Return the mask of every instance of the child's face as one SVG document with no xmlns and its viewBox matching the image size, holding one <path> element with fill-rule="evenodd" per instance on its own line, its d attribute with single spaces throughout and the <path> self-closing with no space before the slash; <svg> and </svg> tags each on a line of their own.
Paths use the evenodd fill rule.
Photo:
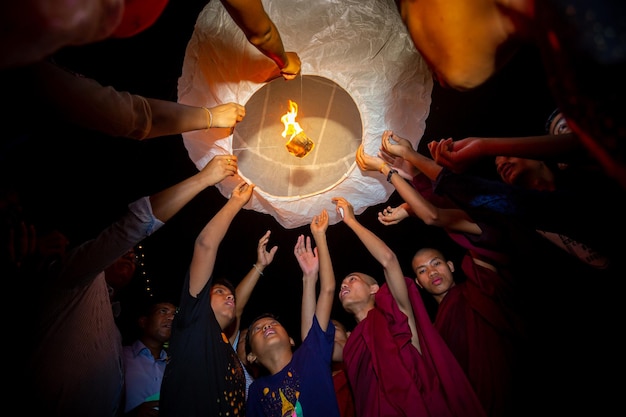
<svg viewBox="0 0 626 417">
<path fill-rule="evenodd" d="M 285 328 L 274 318 L 270 317 L 266 317 L 258 320 L 250 327 L 249 341 L 250 341 L 251 352 L 260 357 L 274 346 L 286 347 L 291 345 L 290 339 Z"/>
</svg>

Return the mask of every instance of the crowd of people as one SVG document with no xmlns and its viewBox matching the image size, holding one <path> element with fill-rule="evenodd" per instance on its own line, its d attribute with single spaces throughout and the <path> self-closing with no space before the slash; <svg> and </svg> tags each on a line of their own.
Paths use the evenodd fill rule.
<svg viewBox="0 0 626 417">
<path fill-rule="evenodd" d="M 190 203 L 238 172 L 238 156 L 222 155 L 159 188 L 140 186 L 123 197 L 124 207 L 111 205 L 109 194 L 85 203 L 74 227 L 107 208 L 111 221 L 95 221 L 99 230 L 83 235 L 66 233 L 54 200 L 36 208 L 25 187 L 46 182 L 45 173 L 33 168 L 36 178 L 13 177 L 11 154 L 68 132 L 79 151 L 90 140 L 112 149 L 120 140 L 143 144 L 202 129 L 232 129 L 247 116 L 243 103 L 224 103 L 211 108 L 191 106 L 114 87 L 59 63 L 66 47 L 142 36 L 169 7 L 185 7 L 174 1 L 83 0 L 75 4 L 30 0 L 1 6 L 0 77 L 12 105 L 5 115 L 0 202 L 3 241 L 2 266 L 15 294 L 28 295 L 28 311 L 12 322 L 9 331 L 24 342 L 17 355 L 21 369 L 11 388 L 36 415 L 69 416 L 334 416 L 338 417 L 437 416 L 515 417 L 587 411 L 596 414 L 615 408 L 614 386 L 603 377 L 623 360 L 612 343 L 622 318 L 617 288 L 626 224 L 626 159 L 622 71 L 626 60 L 624 5 L 615 1 L 566 0 L 501 2 L 497 0 L 395 1 L 409 36 L 442 87 L 466 92 L 479 88 L 501 72 L 525 43 L 538 47 L 556 108 L 532 136 L 436 138 L 422 152 L 390 127 L 382 133 L 378 153 L 369 155 L 361 145 L 354 157 L 362 175 L 376 176 L 395 187 L 398 205 L 381 207 L 371 228 L 355 214 L 348 195 L 331 198 L 341 223 L 331 227 L 326 209 L 315 215 L 291 242 L 279 239 L 280 231 L 236 228 L 256 186 L 241 180 L 228 198 L 214 199 L 195 229 L 181 232 L 192 240 L 184 274 L 173 278 L 176 294 L 138 299 L 124 292 L 138 276 L 138 246 L 176 225 Z M 250 43 L 276 64 L 276 75 L 295 83 L 302 69 L 298 51 L 287 51 L 261 0 L 221 0 Z M 399 222 L 435 228 L 460 255 L 455 259 L 440 242 L 390 241 Z M 285 274 L 276 254 L 290 246 L 301 274 L 285 289 L 264 274 Z M 278 305 L 259 295 L 262 310 L 248 308 L 260 285 L 300 306 L 287 317 Z M 349 271 L 339 271 L 337 234 L 351 235 L 348 264 Z M 221 256 L 230 237 L 240 249 L 256 243 L 256 257 L 238 249 L 230 269 Z M 123 156 L 111 152 L 102 181 L 114 177 Z M 134 311 L 132 336 L 123 334 L 119 317 Z M 486 162 L 495 169 L 494 177 L 477 175 L 471 167 Z M 402 264 L 399 247 L 411 254 L 407 265 Z M 56 160 L 60 174 L 66 173 L 64 163 Z M 81 197 L 81 189 L 66 192 Z M 182 240 L 167 244 L 185 246 Z"/>
</svg>

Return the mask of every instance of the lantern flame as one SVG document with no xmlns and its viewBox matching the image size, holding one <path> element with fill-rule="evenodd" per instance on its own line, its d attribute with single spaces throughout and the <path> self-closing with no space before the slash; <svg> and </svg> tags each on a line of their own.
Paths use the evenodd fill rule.
<svg viewBox="0 0 626 417">
<path fill-rule="evenodd" d="M 295 156 L 301 158 L 305 156 L 313 149 L 314 145 L 313 141 L 306 135 L 296 119 L 298 112 L 298 104 L 289 99 L 289 111 L 281 117 L 281 121 L 284 125 L 284 129 L 281 135 L 285 138 L 289 137 L 288 141 L 286 144 L 288 151 Z"/>
<path fill-rule="evenodd" d="M 281 135 L 286 139 L 289 135 L 289 140 L 294 136 L 303 131 L 296 119 L 298 112 L 298 104 L 289 99 L 289 111 L 281 117 L 281 121 L 284 125 L 284 130 Z"/>
</svg>

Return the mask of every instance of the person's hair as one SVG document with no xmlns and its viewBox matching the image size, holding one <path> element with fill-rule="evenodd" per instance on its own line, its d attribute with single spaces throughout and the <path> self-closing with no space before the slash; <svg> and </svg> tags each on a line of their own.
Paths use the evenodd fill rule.
<svg viewBox="0 0 626 417">
<path fill-rule="evenodd" d="M 546 120 L 545 127 L 544 125 L 545 132 L 549 134 L 551 130 L 551 125 L 553 121 L 556 117 L 562 113 L 560 109 L 559 108 L 555 108 L 551 114 L 550 114 Z"/>
<path fill-rule="evenodd" d="M 250 336 L 252 332 L 252 327 L 260 320 L 266 318 L 271 318 L 274 320 L 279 321 L 279 317 L 271 313 L 262 313 L 252 320 L 247 328 L 247 332 L 245 336 L 245 349 L 246 355 L 250 354 L 251 352 Z"/>
<path fill-rule="evenodd" d="M 424 247 L 419 249 L 418 249 L 413 256 L 412 260 L 413 259 L 418 256 L 424 254 L 422 253 L 433 251 L 437 253 L 441 259 L 445 262 L 449 261 L 448 260 L 447 256 L 439 249 L 431 247 Z"/>
<path fill-rule="evenodd" d="M 346 275 L 345 275 L 344 279 L 352 275 L 357 275 L 363 279 L 368 285 L 379 285 L 377 279 L 370 275 L 362 272 L 352 272 Z"/>
<path fill-rule="evenodd" d="M 212 281 L 211 288 L 212 288 L 217 285 L 221 285 L 229 289 L 236 301 L 236 289 L 234 285 L 227 278 L 221 277 L 220 278 L 216 278 Z"/>
<path fill-rule="evenodd" d="M 140 311 L 140 317 L 143 316 L 147 317 L 149 316 L 154 312 L 158 305 L 163 304 L 170 304 L 174 306 L 177 310 L 178 307 L 176 303 L 169 299 L 160 299 L 158 300 L 152 300 L 148 302 L 147 301 L 143 307 L 142 306 L 142 311 Z"/>
</svg>

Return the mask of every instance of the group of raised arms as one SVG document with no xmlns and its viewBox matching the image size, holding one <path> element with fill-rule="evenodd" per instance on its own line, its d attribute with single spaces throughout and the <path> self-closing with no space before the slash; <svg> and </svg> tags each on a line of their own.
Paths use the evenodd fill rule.
<svg viewBox="0 0 626 417">
<path fill-rule="evenodd" d="M 9 389 L 35 414 L 64 417 L 174 416 L 379 417 L 387 416 L 516 417 L 531 414 L 612 411 L 616 401 L 605 378 L 618 360 L 608 343 L 621 322 L 616 286 L 626 227 L 626 130 L 625 121 L 626 5 L 616 0 L 501 1 L 497 0 L 395 0 L 406 31 L 441 86 L 463 91 L 478 88 L 494 77 L 525 43 L 538 47 L 558 110 L 548 120 L 546 134 L 527 137 L 441 139 L 428 144 L 429 155 L 419 151 L 392 126 L 382 133 L 379 152 L 369 155 L 361 145 L 355 159 L 363 173 L 391 183 L 404 203 L 378 212 L 378 220 L 389 227 L 403 221 L 420 221 L 443 229 L 465 252 L 457 264 L 439 247 L 414 247 L 410 278 L 389 245 L 359 221 L 348 198 L 338 195 L 331 198 L 338 216 L 380 266 L 382 275 L 356 271 L 336 278 L 327 239 L 330 215 L 325 209 L 310 219 L 310 235 L 299 235 L 292 249 L 302 273 L 300 335 L 294 339 L 271 309 L 243 326 L 241 317 L 254 289 L 278 251 L 269 229 L 259 238 L 255 262 L 243 278 L 214 276 L 220 245 L 239 212 L 254 196 L 254 184 L 241 181 L 198 233 L 179 299 L 154 300 L 140 310 L 137 339 L 125 345 L 117 323 L 120 291 L 130 283 L 138 268 L 136 246 L 160 229 L 202 191 L 238 174 L 238 156 L 218 154 L 194 174 L 158 191 L 131 200 L 126 210 L 94 237 L 76 244 L 56 228 L 41 230 L 24 215 L 29 211 L 4 168 L 1 186 L 3 229 L 2 271 L 9 272 L 17 294 L 27 296 L 29 313 L 10 319 L 10 335 L 21 335 L 17 362 L 23 367 Z M 70 124 L 92 134 L 140 141 L 204 129 L 233 128 L 246 117 L 246 106 L 232 102 L 202 108 L 117 90 L 54 63 L 55 54 L 66 47 L 134 36 L 153 25 L 172 0 L 81 0 L 77 2 L 26 0 L 0 5 L 0 78 L 12 108 L 7 110 L 2 150 Z M 276 76 L 292 81 L 302 73 L 299 53 L 287 51 L 261 0 L 220 0 L 251 44 L 276 64 Z M 493 158 L 500 180 L 466 173 L 469 167 Z M 356 324 L 350 329 L 330 316 L 337 300 Z M 593 278 L 583 282 L 569 277 L 565 264 Z M 423 297 L 432 297 L 436 304 L 434 317 L 428 313 Z"/>
</svg>

